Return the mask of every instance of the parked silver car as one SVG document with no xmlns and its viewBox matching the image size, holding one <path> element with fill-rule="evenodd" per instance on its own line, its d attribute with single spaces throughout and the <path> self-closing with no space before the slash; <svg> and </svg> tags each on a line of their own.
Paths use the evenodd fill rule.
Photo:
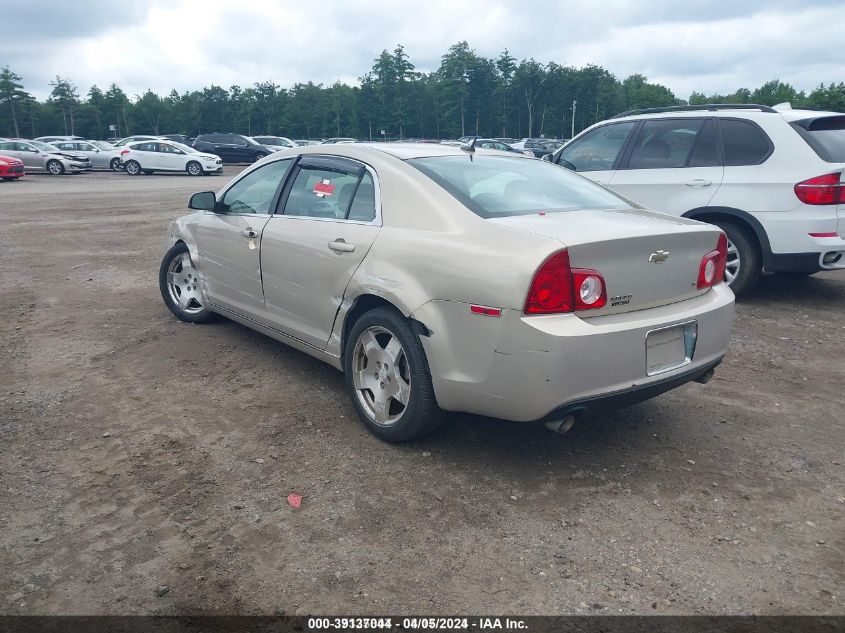
<svg viewBox="0 0 845 633">
<path fill-rule="evenodd" d="M 194 194 L 189 205 L 198 212 L 178 218 L 170 227 L 170 244 L 159 269 L 160 290 L 167 307 L 182 321 L 203 322 L 217 312 L 342 369 L 354 407 L 366 426 L 381 439 L 399 441 L 421 436 L 439 425 L 443 410 L 469 412 L 517 421 L 543 421 L 554 430 L 565 430 L 583 413 L 648 398 L 692 380 L 707 382 L 727 350 L 734 314 L 734 295 L 721 280 L 727 252 L 725 234 L 711 225 L 650 212 L 569 171 L 519 154 L 428 144 L 335 144 L 300 148 L 272 155 L 246 170 L 220 191 Z"/>
<path fill-rule="evenodd" d="M 0 142 L 0 154 L 14 157 L 23 161 L 26 171 L 46 171 L 54 175 L 89 171 L 93 168 L 89 159 L 74 152 L 65 152 L 49 144 L 37 141 L 14 140 Z"/>
<path fill-rule="evenodd" d="M 78 155 L 87 157 L 90 161 L 93 169 L 120 171 L 121 165 L 120 150 L 113 147 L 109 149 L 102 149 L 93 141 L 75 140 L 73 141 L 56 141 L 50 144 L 58 149 Z"/>
</svg>

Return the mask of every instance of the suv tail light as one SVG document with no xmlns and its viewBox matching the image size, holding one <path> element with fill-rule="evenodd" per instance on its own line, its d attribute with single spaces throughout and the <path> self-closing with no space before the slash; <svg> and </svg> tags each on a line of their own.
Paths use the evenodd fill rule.
<svg viewBox="0 0 845 633">
<path fill-rule="evenodd" d="M 591 269 L 571 268 L 568 252 L 564 250 L 556 253 L 547 258 L 534 275 L 523 311 L 527 314 L 548 314 L 572 312 L 578 310 L 597 309 L 606 306 L 607 298 L 605 281 L 599 272 Z"/>
<path fill-rule="evenodd" d="M 724 233 L 720 233 L 716 250 L 707 253 L 702 259 L 700 264 L 697 285 L 697 289 L 703 289 L 711 287 L 723 281 L 727 257 L 727 238 Z"/>
<path fill-rule="evenodd" d="M 826 205 L 845 204 L 845 183 L 841 181 L 842 172 L 836 172 L 816 177 L 797 183 L 794 187 L 795 194 L 801 202 L 811 205 Z"/>
</svg>

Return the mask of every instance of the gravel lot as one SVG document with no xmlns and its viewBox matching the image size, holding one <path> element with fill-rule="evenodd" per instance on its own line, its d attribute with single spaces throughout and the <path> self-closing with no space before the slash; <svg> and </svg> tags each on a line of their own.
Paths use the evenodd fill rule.
<svg viewBox="0 0 845 633">
<path fill-rule="evenodd" d="M 641 405 L 590 420 L 562 437 L 536 427 L 456 414 L 443 430 L 421 442 L 397 446 L 378 442 L 356 420 L 338 371 L 227 320 L 197 327 L 175 321 L 160 300 L 156 278 L 169 220 L 183 212 L 189 192 L 218 187 L 241 168 L 227 167 L 226 177 L 148 176 L 100 173 L 61 177 L 33 176 L 0 185 L 0 608 L 4 614 L 250 613 L 562 613 L 842 613 L 845 600 L 845 395 L 845 274 L 822 274 L 800 280 L 768 276 L 739 307 L 732 348 L 710 385 L 691 384 Z M 305 497 L 299 510 L 285 503 L 292 491 Z"/>
</svg>

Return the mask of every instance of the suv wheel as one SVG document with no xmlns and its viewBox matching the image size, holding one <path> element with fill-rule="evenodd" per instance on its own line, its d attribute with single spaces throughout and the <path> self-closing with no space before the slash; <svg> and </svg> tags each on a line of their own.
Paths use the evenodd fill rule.
<svg viewBox="0 0 845 633">
<path fill-rule="evenodd" d="M 719 220 L 713 223 L 726 233 L 728 240 L 728 253 L 725 271 L 725 280 L 736 295 L 742 294 L 757 282 L 762 270 L 762 260 L 759 248 L 754 237 L 752 237 L 746 229 L 732 222 Z"/>
</svg>

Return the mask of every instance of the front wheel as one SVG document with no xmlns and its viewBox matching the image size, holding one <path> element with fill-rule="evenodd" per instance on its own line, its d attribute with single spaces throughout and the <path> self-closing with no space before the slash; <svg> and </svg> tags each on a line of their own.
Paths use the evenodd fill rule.
<svg viewBox="0 0 845 633">
<path fill-rule="evenodd" d="M 754 238 L 749 235 L 748 231 L 734 223 L 721 220 L 713 223 L 725 232 L 728 240 L 728 250 L 725 271 L 725 281 L 737 296 L 745 292 L 755 284 L 759 278 L 762 271 L 762 259 L 759 248 Z"/>
<path fill-rule="evenodd" d="M 113 158 L 110 162 L 110 169 L 113 171 L 120 171 L 121 169 L 121 163 L 119 158 Z"/>
<path fill-rule="evenodd" d="M 61 175 L 65 173 L 65 169 L 61 162 L 57 160 L 49 160 L 46 166 L 49 173 L 53 175 Z"/>
<path fill-rule="evenodd" d="M 198 176 L 202 175 L 203 171 L 201 166 L 197 161 L 192 161 L 187 164 L 186 169 L 187 173 L 192 176 Z"/>
<path fill-rule="evenodd" d="M 131 160 L 125 164 L 125 169 L 126 173 L 130 175 L 135 176 L 139 175 L 142 171 L 140 164 L 137 161 Z"/>
<path fill-rule="evenodd" d="M 442 422 L 444 414 L 438 407 L 434 393 L 429 368 L 421 342 L 404 317 L 393 309 L 383 307 L 367 312 L 354 323 L 347 338 L 343 362 L 347 388 L 357 413 L 368 429 L 382 440 L 393 442 L 405 441 L 421 437 L 435 430 Z"/>
<path fill-rule="evenodd" d="M 214 314 L 203 305 L 201 294 L 199 290 L 199 274 L 192 262 L 187 245 L 183 242 L 179 242 L 167 251 L 160 265 L 159 279 L 160 291 L 163 299 L 168 308 L 179 320 L 194 323 L 201 323 L 209 320 Z"/>
</svg>

